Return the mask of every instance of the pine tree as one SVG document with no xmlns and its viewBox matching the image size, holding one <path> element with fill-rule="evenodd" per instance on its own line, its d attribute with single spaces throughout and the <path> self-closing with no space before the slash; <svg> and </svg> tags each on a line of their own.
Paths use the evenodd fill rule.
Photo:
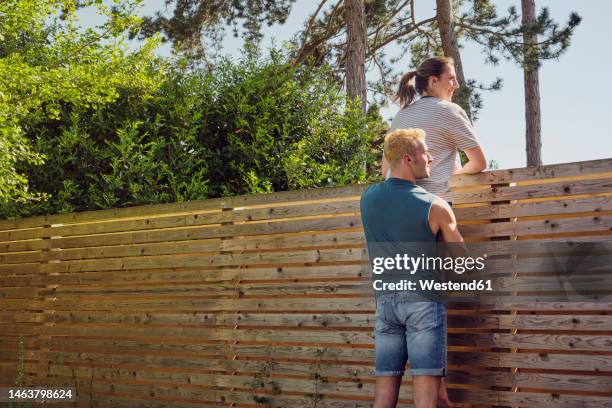
<svg viewBox="0 0 612 408">
<path fill-rule="evenodd" d="M 457 103 L 464 108 L 469 117 L 471 117 L 470 113 L 469 98 L 470 90 L 466 83 L 455 27 L 454 14 L 452 0 L 436 0 L 436 17 L 440 35 L 440 39 L 443 51 L 445 56 L 452 57 L 455 63 L 455 69 L 457 80 L 460 86 L 459 90 L 453 94 L 453 102 Z"/>
<path fill-rule="evenodd" d="M 537 33 L 532 28 L 535 24 L 535 0 L 522 0 L 522 23 L 525 29 L 523 34 L 524 42 L 523 51 L 524 65 L 523 69 L 524 73 L 525 105 L 527 165 L 530 166 L 542 165 L 541 154 L 541 120 L 538 64 Z"/>
<path fill-rule="evenodd" d="M 365 11 L 364 4 L 364 0 L 346 0 L 346 7 L 347 41 L 347 52 L 346 79 L 347 93 L 350 100 L 355 101 L 358 97 L 361 105 L 361 109 L 365 114 L 367 101 L 366 98 L 365 56 L 366 42 Z"/>
</svg>

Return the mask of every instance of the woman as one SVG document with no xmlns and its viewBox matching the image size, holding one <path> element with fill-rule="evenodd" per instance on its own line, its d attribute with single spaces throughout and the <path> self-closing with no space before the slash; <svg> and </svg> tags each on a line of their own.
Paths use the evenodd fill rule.
<svg viewBox="0 0 612 408">
<path fill-rule="evenodd" d="M 399 102 L 401 109 L 392 122 L 390 130 L 405 128 L 420 128 L 425 130 L 429 152 L 433 157 L 430 178 L 419 180 L 419 185 L 450 202 L 449 181 L 453 174 L 468 174 L 480 172 L 486 168 L 486 159 L 477 139 L 472 125 L 465 111 L 458 105 L 452 102 L 453 93 L 459 88 L 452 58 L 442 57 L 434 57 L 426 60 L 414 71 L 408 72 L 402 77 L 396 97 Z M 463 168 L 456 167 L 457 150 L 463 150 L 469 160 Z M 389 166 L 383 154 L 382 170 L 384 175 L 388 178 Z M 416 99 L 417 93 L 421 98 Z"/>
</svg>

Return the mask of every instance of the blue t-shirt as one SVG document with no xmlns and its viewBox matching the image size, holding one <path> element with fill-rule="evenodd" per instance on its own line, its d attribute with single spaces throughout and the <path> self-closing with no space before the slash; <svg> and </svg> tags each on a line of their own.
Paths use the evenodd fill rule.
<svg viewBox="0 0 612 408">
<path fill-rule="evenodd" d="M 429 212 L 434 201 L 437 197 L 411 182 L 403 179 L 395 178 L 389 178 L 385 182 L 374 184 L 362 193 L 360 205 L 362 222 L 371 262 L 374 257 L 394 257 L 398 254 L 409 252 L 408 255 L 414 257 L 435 255 L 435 245 L 438 240 L 438 234 L 434 234 L 431 230 L 429 222 Z M 401 280 L 438 279 L 440 274 L 435 271 L 425 270 L 420 270 L 412 274 L 401 272 L 385 272 L 384 282 L 392 282 Z M 377 290 L 376 295 L 390 292 Z"/>
</svg>

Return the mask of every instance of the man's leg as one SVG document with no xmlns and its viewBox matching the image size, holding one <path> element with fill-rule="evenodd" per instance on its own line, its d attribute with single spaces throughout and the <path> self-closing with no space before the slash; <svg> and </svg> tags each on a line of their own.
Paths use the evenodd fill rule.
<svg viewBox="0 0 612 408">
<path fill-rule="evenodd" d="M 452 402 L 450 400 L 447 393 L 446 386 L 444 378 L 441 378 L 439 391 L 438 394 L 438 408 L 450 408 L 454 406 Z"/>
<path fill-rule="evenodd" d="M 438 408 L 438 398 L 441 381 L 441 377 L 433 376 L 420 375 L 418 376 L 413 376 L 413 392 L 415 408 Z"/>
<path fill-rule="evenodd" d="M 410 368 L 413 379 L 413 391 L 416 408 L 434 408 L 451 406 L 444 388 L 443 378 L 446 372 L 446 328 L 445 309 L 444 305 L 434 302 L 407 302 L 405 307 L 407 311 L 411 311 L 407 324 L 407 338 L 408 354 L 410 358 Z"/>
<path fill-rule="evenodd" d="M 374 408 L 396 408 L 402 377 L 396 376 L 380 376 L 376 378 Z"/>
<path fill-rule="evenodd" d="M 375 328 L 374 332 L 375 340 L 375 371 L 376 379 L 374 408 L 396 408 L 400 386 L 408 357 L 405 332 L 406 328 L 395 314 L 395 294 L 380 295 L 377 300 Z"/>
</svg>

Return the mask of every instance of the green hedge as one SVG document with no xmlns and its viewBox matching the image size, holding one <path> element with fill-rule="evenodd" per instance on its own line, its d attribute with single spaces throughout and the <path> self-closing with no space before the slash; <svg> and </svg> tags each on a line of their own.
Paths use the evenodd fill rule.
<svg viewBox="0 0 612 408">
<path fill-rule="evenodd" d="M 381 137 L 383 124 L 376 111 L 364 116 L 352 105 L 346 103 L 342 85 L 323 67 L 291 66 L 282 52 L 273 50 L 268 56 L 262 57 L 249 52 L 239 61 L 221 60 L 212 68 L 192 68 L 179 61 L 171 62 L 158 60 L 150 65 L 148 76 L 157 82 L 147 90 L 141 84 L 119 84 L 116 99 L 100 105 L 61 100 L 56 103 L 58 115 L 33 115 L 23 130 L 34 151 L 45 156 L 44 164 L 20 162 L 17 171 L 27 176 L 31 192 L 45 194 L 46 199 L 24 204 L 16 201 L 3 204 L 0 209 L 0 216 L 26 216 L 180 201 L 241 194 L 346 184 L 365 181 L 377 155 L 371 146 L 373 140 Z"/>
</svg>

